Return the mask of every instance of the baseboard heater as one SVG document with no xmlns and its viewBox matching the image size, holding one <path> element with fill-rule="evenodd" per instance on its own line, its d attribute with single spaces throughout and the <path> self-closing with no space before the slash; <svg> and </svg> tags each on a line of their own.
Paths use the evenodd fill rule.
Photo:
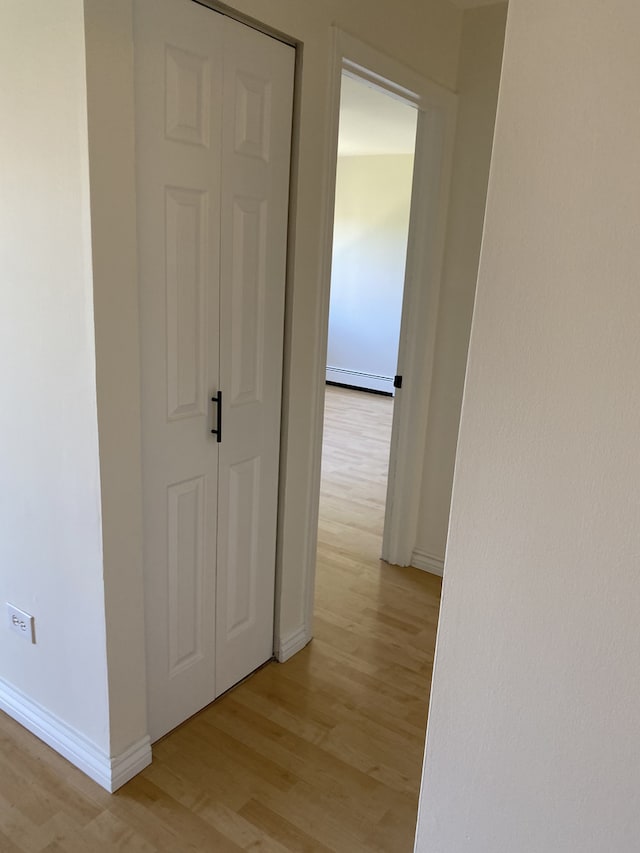
<svg viewBox="0 0 640 853">
<path fill-rule="evenodd" d="M 390 396 L 394 396 L 394 377 L 389 377 L 341 368 L 327 366 L 326 371 L 326 380 L 327 384 L 333 385 Z"/>
</svg>

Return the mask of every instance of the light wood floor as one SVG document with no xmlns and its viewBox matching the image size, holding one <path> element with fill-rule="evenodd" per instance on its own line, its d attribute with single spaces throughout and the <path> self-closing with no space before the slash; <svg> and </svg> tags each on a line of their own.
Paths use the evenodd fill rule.
<svg viewBox="0 0 640 853">
<path fill-rule="evenodd" d="M 300 853 L 319 851 L 408 853 L 412 847 L 440 589 L 439 578 L 414 570 L 389 566 L 379 561 L 391 403 L 390 399 L 329 388 L 328 392 L 314 642 L 284 665 L 273 662 L 154 746 L 154 763 L 114 795 L 110 796 L 11 719 L 0 713 L 0 852 L 11 853 L 114 851 L 266 851 Z"/>
</svg>

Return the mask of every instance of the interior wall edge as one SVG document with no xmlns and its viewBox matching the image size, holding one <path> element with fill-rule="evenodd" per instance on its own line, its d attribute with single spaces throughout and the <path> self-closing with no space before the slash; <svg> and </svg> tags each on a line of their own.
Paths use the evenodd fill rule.
<svg viewBox="0 0 640 853">
<path fill-rule="evenodd" d="M 98 434 L 102 520 L 103 570 L 107 656 L 110 751 L 116 756 L 130 743 L 147 735 L 142 526 L 140 388 L 140 356 L 138 342 L 138 285 L 136 221 L 133 52 L 133 0 L 84 0 L 92 257 Z"/>
</svg>

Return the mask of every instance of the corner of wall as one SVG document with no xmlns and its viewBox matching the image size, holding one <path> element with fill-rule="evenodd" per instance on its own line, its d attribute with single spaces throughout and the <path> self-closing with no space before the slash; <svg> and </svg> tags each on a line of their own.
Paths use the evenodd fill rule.
<svg viewBox="0 0 640 853">
<path fill-rule="evenodd" d="M 102 500 L 104 577 L 111 755 L 118 766 L 117 777 L 126 776 L 131 743 L 148 744 L 147 730 L 142 541 L 139 344 L 135 183 L 135 140 L 132 1 L 119 0 L 106 4 L 98 0 L 85 0 L 85 24 L 89 154 L 98 425 Z M 138 747 L 132 764 L 140 760 Z"/>
</svg>

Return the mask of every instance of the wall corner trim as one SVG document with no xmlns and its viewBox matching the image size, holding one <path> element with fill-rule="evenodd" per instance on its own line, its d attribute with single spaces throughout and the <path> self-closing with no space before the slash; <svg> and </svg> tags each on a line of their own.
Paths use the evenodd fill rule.
<svg viewBox="0 0 640 853">
<path fill-rule="evenodd" d="M 151 744 L 149 735 L 145 735 L 123 752 L 110 759 L 110 791 L 114 792 L 140 772 L 152 762 Z"/>
<path fill-rule="evenodd" d="M 440 558 L 420 549 L 414 549 L 411 559 L 411 566 L 438 576 L 443 578 L 444 572 L 444 559 Z"/>
<path fill-rule="evenodd" d="M 283 663 L 305 647 L 311 641 L 312 637 L 309 633 L 306 625 L 302 625 L 294 632 L 276 642 L 276 646 L 274 650 L 277 661 Z"/>
<path fill-rule="evenodd" d="M 97 746 L 85 736 L 4 680 L 0 678 L 0 708 L 29 731 L 48 745 L 109 792 L 113 792 L 152 762 L 150 739 L 147 734 L 118 756 L 111 757 Z"/>
</svg>

